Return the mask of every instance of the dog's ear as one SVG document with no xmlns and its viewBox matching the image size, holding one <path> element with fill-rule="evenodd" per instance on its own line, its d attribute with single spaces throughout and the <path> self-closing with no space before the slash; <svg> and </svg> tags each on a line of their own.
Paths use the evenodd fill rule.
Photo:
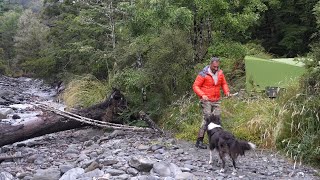
<svg viewBox="0 0 320 180">
<path fill-rule="evenodd" d="M 212 114 L 208 117 L 209 119 L 208 118 L 209 121 L 207 122 L 212 122 L 219 125 L 221 124 L 220 120 L 220 116 L 218 115 Z"/>
</svg>

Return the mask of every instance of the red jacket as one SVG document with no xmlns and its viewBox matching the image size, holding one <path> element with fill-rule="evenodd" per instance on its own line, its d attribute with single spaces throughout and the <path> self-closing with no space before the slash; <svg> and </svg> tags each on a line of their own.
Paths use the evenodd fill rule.
<svg viewBox="0 0 320 180">
<path fill-rule="evenodd" d="M 209 66 L 206 66 L 197 76 L 193 85 L 193 89 L 196 94 L 202 99 L 202 96 L 205 95 L 209 98 L 210 101 L 219 101 L 220 99 L 220 88 L 221 86 L 225 94 L 229 93 L 229 89 L 224 75 L 222 70 L 218 70 L 217 74 L 218 78 L 218 81 L 215 85 L 213 78 L 209 72 L 208 73 Z"/>
</svg>

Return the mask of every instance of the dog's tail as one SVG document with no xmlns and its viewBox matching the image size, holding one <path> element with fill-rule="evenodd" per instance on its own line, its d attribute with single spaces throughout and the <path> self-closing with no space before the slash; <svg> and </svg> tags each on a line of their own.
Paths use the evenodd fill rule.
<svg viewBox="0 0 320 180">
<path fill-rule="evenodd" d="M 245 151 L 255 149 L 256 147 L 256 145 L 250 142 L 245 141 L 241 140 L 238 140 L 238 144 L 237 142 L 239 153 L 240 155 L 244 155 Z"/>
</svg>

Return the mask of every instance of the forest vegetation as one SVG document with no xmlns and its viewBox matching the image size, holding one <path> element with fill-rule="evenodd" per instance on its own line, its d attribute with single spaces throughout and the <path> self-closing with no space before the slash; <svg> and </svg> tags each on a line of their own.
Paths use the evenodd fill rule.
<svg viewBox="0 0 320 180">
<path fill-rule="evenodd" d="M 245 92 L 242 96 L 222 100 L 223 125 L 239 137 L 254 141 L 262 148 L 268 148 L 280 150 L 294 160 L 320 166 L 320 43 L 319 39 L 320 21 L 320 0 L 254 0 L 250 1 L 242 0 L 105 0 L 0 0 L 0 74 L 16 77 L 23 76 L 40 78 L 51 84 L 56 84 L 62 81 L 68 85 L 62 97 L 69 107 L 85 107 L 102 101 L 113 88 L 118 88 L 124 93 L 129 102 L 129 110 L 120 115 L 128 124 L 145 125 L 138 120 L 131 119 L 131 115 L 141 110 L 145 111 L 163 128 L 174 133 L 176 137 L 194 141 L 202 117 L 197 98 L 192 91 L 192 84 L 199 70 L 208 64 L 210 57 L 217 56 L 221 58 L 221 66 L 226 76 L 232 92 L 238 92 L 245 88 L 245 70 L 244 57 L 248 55 L 267 58 L 286 58 L 305 57 L 306 74 L 299 79 L 294 79 L 288 88 L 277 99 L 270 99 L 258 92 Z"/>
</svg>

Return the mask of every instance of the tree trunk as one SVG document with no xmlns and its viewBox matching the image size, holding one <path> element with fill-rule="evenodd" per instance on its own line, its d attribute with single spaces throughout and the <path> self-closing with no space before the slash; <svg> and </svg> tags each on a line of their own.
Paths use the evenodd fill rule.
<svg viewBox="0 0 320 180">
<path fill-rule="evenodd" d="M 32 138 L 51 133 L 72 129 L 82 127 L 88 125 L 74 120 L 59 116 L 56 114 L 48 112 L 44 112 L 39 118 L 15 125 L 0 124 L 0 147 L 4 145 L 10 144 Z M 81 116 L 87 117 L 93 119 L 108 122 L 117 122 L 116 114 L 124 108 L 126 107 L 126 102 L 123 95 L 118 90 L 114 90 L 107 100 L 101 103 L 82 110 L 77 110 L 75 113 Z"/>
</svg>

